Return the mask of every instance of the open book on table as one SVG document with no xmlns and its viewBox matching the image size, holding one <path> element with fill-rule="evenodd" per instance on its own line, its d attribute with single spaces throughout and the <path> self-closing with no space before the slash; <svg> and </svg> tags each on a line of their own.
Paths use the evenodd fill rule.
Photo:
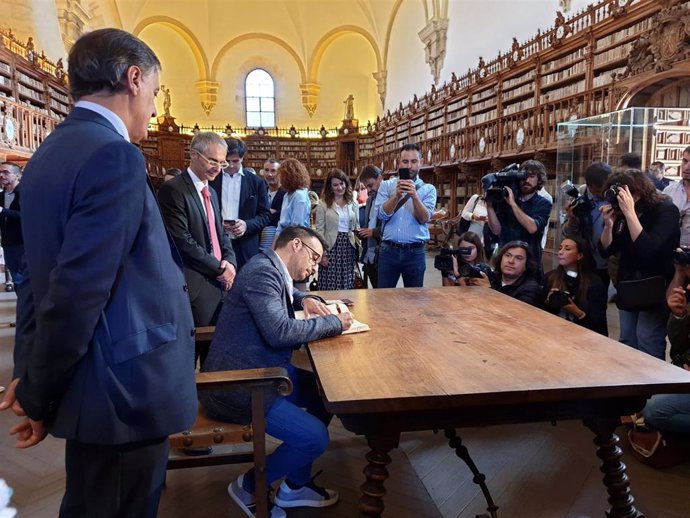
<svg viewBox="0 0 690 518">
<path fill-rule="evenodd" d="M 327 308 L 332 314 L 336 315 L 342 313 L 346 313 L 350 312 L 349 308 L 340 300 L 328 300 L 327 303 Z M 355 319 L 353 314 L 353 321 L 351 326 L 348 330 L 343 332 L 342 334 L 350 334 L 364 332 L 370 330 L 370 326 Z M 300 319 L 305 319 L 304 311 L 295 311 L 295 318 Z"/>
</svg>

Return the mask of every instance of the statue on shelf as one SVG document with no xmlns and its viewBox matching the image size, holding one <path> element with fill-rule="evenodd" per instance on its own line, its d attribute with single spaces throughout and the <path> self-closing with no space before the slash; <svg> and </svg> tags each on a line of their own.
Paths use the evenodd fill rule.
<svg viewBox="0 0 690 518">
<path fill-rule="evenodd" d="M 354 97 L 351 93 L 345 101 L 343 101 L 345 105 L 345 115 L 344 120 L 353 120 L 354 118 Z"/>
<path fill-rule="evenodd" d="M 59 80 L 63 80 L 65 76 L 64 66 L 63 59 L 59 58 L 56 64 L 55 75 Z"/>
<path fill-rule="evenodd" d="M 163 94 L 163 110 L 165 116 L 170 116 L 171 100 L 170 89 L 165 87 L 165 85 L 161 85 L 161 91 Z"/>
<path fill-rule="evenodd" d="M 35 52 L 35 47 L 33 39 L 33 37 L 29 37 L 27 41 L 26 47 L 27 51 L 27 59 L 32 62 L 34 62 L 36 57 Z"/>
</svg>

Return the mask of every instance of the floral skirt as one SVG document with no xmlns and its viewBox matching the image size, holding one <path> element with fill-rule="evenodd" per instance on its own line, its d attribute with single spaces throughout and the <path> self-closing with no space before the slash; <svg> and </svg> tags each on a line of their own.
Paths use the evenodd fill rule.
<svg viewBox="0 0 690 518">
<path fill-rule="evenodd" d="M 354 270 L 357 257 L 357 249 L 351 245 L 347 232 L 339 232 L 336 240 L 332 248 L 326 252 L 329 263 L 328 267 L 319 266 L 317 290 L 334 290 L 353 289 L 354 285 Z"/>
</svg>

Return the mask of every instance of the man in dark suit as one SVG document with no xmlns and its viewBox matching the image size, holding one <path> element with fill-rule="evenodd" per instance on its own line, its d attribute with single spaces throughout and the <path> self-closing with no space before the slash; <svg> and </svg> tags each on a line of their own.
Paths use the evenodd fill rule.
<svg viewBox="0 0 690 518">
<path fill-rule="evenodd" d="M 224 292 L 230 289 L 236 272 L 235 256 L 229 238 L 223 231 L 220 217 L 221 213 L 216 193 L 209 185 L 227 165 L 225 161 L 227 145 L 221 137 L 212 132 L 199 132 L 190 143 L 190 163 L 186 172 L 159 186 L 158 198 L 166 225 L 182 256 L 195 326 L 214 325 Z M 197 351 L 203 363 L 207 346 Z"/>
<path fill-rule="evenodd" d="M 359 236 L 363 244 L 362 254 L 360 260 L 363 264 L 364 279 L 365 283 L 369 280 L 373 288 L 378 288 L 378 269 L 377 265 L 378 257 L 378 249 L 381 237 L 381 223 L 377 216 L 377 212 L 375 209 L 375 202 L 378 190 L 383 180 L 383 176 L 381 170 L 377 167 L 373 165 L 366 165 L 359 179 L 367 189 L 368 196 L 365 208 L 363 225 L 359 232 Z"/>
<path fill-rule="evenodd" d="M 260 250 L 266 250 L 271 249 L 275 236 L 277 230 L 277 226 L 280 219 L 283 201 L 286 191 L 281 185 L 278 170 L 280 163 L 276 158 L 268 158 L 264 164 L 261 174 L 267 184 L 270 207 L 270 216 L 268 224 L 262 229 L 260 241 Z"/>
<path fill-rule="evenodd" d="M 0 194 L 0 234 L 2 241 L 2 246 L 6 269 L 9 271 L 15 284 L 20 284 L 23 276 L 22 267 L 22 257 L 24 252 L 23 239 L 21 234 L 19 177 L 21 173 L 21 168 L 18 164 L 11 162 L 3 162 L 0 166 L 0 186 L 3 190 Z"/>
<path fill-rule="evenodd" d="M 272 367 L 285 367 L 293 380 L 294 392 L 286 399 L 274 394 L 265 394 L 266 432 L 282 441 L 282 445 L 266 458 L 266 476 L 269 484 L 286 477 L 276 496 L 276 506 L 271 511 L 271 518 L 286 517 L 282 507 L 312 506 L 322 507 L 334 504 L 338 501 L 337 492 L 316 486 L 311 475 L 312 462 L 328 447 L 328 425 L 332 416 L 324 407 L 312 372 L 293 367 L 290 362 L 293 350 L 310 341 L 339 334 L 351 326 L 353 318 L 349 312 L 331 315 L 321 299 L 293 288 L 293 280 L 306 278 L 317 270 L 323 251 L 324 241 L 316 231 L 303 227 L 287 227 L 277 238 L 274 250 L 262 251 L 251 259 L 240 272 L 221 312 L 209 355 L 203 366 L 203 371 Z M 238 391 L 204 392 L 200 397 L 207 411 L 216 419 L 244 423 L 249 421 L 250 407 L 249 394 Z M 229 494 L 248 516 L 253 516 L 255 486 L 254 473 L 250 470 L 228 486 Z M 319 317 L 302 320 L 295 319 L 295 309 L 304 309 L 307 315 Z"/>
<path fill-rule="evenodd" d="M 36 445 L 47 433 L 66 439 L 66 488 L 59 517 L 155 517 L 167 463 L 169 434 L 188 428 L 196 419 L 197 403 L 192 365 L 193 329 L 180 258 L 169 239 L 147 177 L 142 152 L 132 144 L 146 137 L 149 119 L 156 114 L 154 100 L 159 87 L 160 60 L 142 41 L 119 29 L 106 29 L 89 32 L 75 43 L 69 54 L 69 82 L 75 107 L 65 121 L 52 132 L 29 161 L 22 179 L 22 221 L 30 304 L 22 304 L 18 318 L 23 361 L 0 407 L 24 417 L 12 430 L 20 448 Z"/>
<path fill-rule="evenodd" d="M 237 260 L 238 269 L 242 267 L 252 256 L 259 252 L 259 240 L 261 231 L 269 222 L 271 213 L 266 184 L 261 178 L 254 174 L 243 170 L 242 163 L 246 149 L 245 145 L 240 139 L 227 138 L 227 168 L 210 183 L 219 195 L 224 230 L 230 238 Z"/>
</svg>

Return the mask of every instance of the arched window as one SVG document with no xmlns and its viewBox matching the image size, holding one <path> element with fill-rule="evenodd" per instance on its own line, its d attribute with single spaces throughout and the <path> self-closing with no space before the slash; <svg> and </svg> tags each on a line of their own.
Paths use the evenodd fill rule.
<svg viewBox="0 0 690 518">
<path fill-rule="evenodd" d="M 255 69 L 248 74 L 245 83 L 246 115 L 247 127 L 258 128 L 258 127 L 267 128 L 275 127 L 275 105 L 274 82 L 269 73 L 262 69 Z"/>
</svg>

